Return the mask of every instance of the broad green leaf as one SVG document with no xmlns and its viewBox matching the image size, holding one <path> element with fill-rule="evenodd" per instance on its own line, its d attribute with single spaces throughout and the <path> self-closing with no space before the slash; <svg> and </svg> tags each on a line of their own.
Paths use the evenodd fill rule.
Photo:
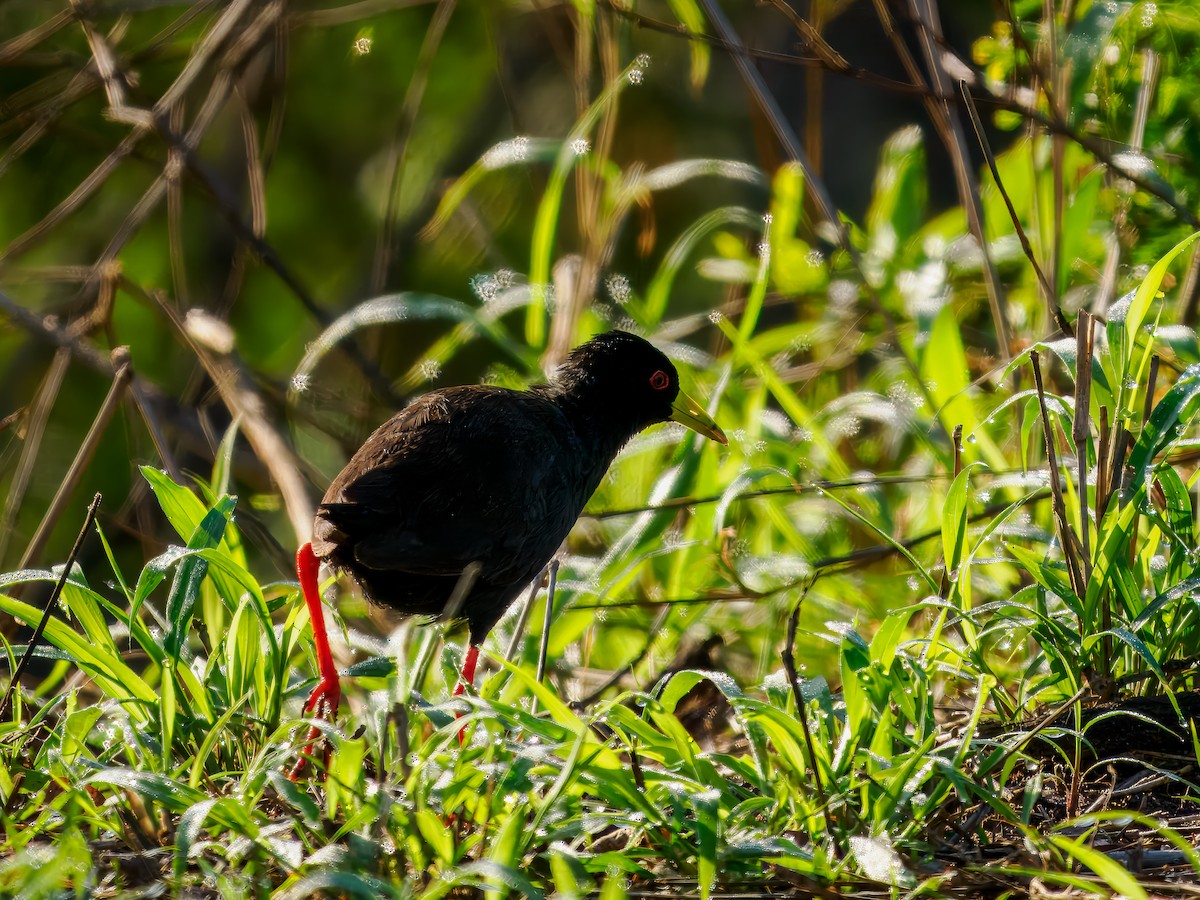
<svg viewBox="0 0 1200 900">
<path fill-rule="evenodd" d="M 109 768 L 100 770 L 86 777 L 82 783 L 94 785 L 105 784 L 130 790 L 147 800 L 154 801 L 174 813 L 182 813 L 207 799 L 206 795 L 188 785 L 160 774 L 134 770 L 126 768 Z"/>
<path fill-rule="evenodd" d="M 1155 457 L 1180 438 L 1185 428 L 1192 422 L 1200 408 L 1200 363 L 1187 368 L 1179 377 L 1173 386 L 1154 408 L 1130 454 L 1128 465 L 1133 471 L 1134 484 L 1144 484 L 1149 475 Z"/>
<path fill-rule="evenodd" d="M 1029 574 L 1044 588 L 1073 606 L 1077 603 L 1066 571 L 1064 567 L 1050 563 L 1043 554 L 1022 545 L 1011 542 L 1005 542 L 1006 549 Z"/>
<path fill-rule="evenodd" d="M 70 655 L 84 671 L 93 677 L 106 695 L 118 700 L 135 700 L 143 702 L 129 704 L 128 709 L 135 720 L 143 724 L 149 721 L 146 710 L 157 706 L 158 694 L 117 655 L 95 646 L 59 619 L 50 617 L 45 628 L 44 637 L 49 643 Z M 12 616 L 33 629 L 43 618 L 43 611 L 0 593 L 0 611 Z"/>
<path fill-rule="evenodd" d="M 1110 584 L 1117 573 L 1128 570 L 1130 540 L 1138 515 L 1138 509 L 1145 498 L 1146 487 L 1144 481 L 1134 481 L 1133 497 L 1123 498 L 1120 504 L 1111 504 L 1097 530 L 1097 547 L 1094 553 L 1094 566 L 1085 597 L 1086 622 L 1095 623 L 1092 613 L 1096 610 L 1102 593 Z"/>
<path fill-rule="evenodd" d="M 918 230 L 926 216 L 927 182 L 923 137 L 919 127 L 911 124 L 896 131 L 886 141 L 880 153 L 870 205 L 866 217 L 866 228 L 870 242 L 869 251 L 879 262 L 894 260 L 902 251 L 903 246 Z"/>
<path fill-rule="evenodd" d="M 1131 350 L 1144 323 L 1151 304 L 1158 293 L 1163 280 L 1171 263 L 1184 250 L 1200 235 L 1200 231 L 1193 233 L 1181 241 L 1154 264 L 1135 292 L 1124 320 L 1126 347 Z"/>
<path fill-rule="evenodd" d="M 1002 468 L 1006 465 L 1003 456 L 992 440 L 990 432 L 979 427 L 980 423 L 975 408 L 965 352 L 959 330 L 959 321 L 953 307 L 947 303 L 936 317 L 920 356 L 920 371 L 945 432 L 950 435 L 956 426 L 962 425 L 964 434 L 975 435 L 980 452 L 996 468 Z"/>
<path fill-rule="evenodd" d="M 1173 603 L 1184 598 L 1200 595 L 1200 576 L 1193 576 L 1177 584 L 1155 597 L 1130 624 L 1129 628 L 1135 632 L 1139 631 L 1154 619 L 1164 608 Z"/>
<path fill-rule="evenodd" d="M 174 742 L 177 708 L 175 686 L 175 659 L 167 658 L 162 661 L 162 674 L 160 686 L 161 699 L 158 705 L 162 758 L 161 763 L 164 774 L 169 774 L 172 768 L 172 758 L 174 754 Z"/>
<path fill-rule="evenodd" d="M 178 660 L 190 629 L 193 611 L 199 595 L 200 585 L 208 571 L 208 561 L 198 556 L 187 556 L 179 566 L 167 601 L 166 612 L 169 630 L 163 645 L 168 657 Z M 205 549 L 217 546 L 220 542 L 236 503 L 236 498 L 225 497 L 203 517 L 188 541 L 188 550 Z"/>
<path fill-rule="evenodd" d="M 947 493 L 942 512 L 942 538 L 944 559 L 948 575 L 955 572 L 962 562 L 965 553 L 967 532 L 967 495 L 970 485 L 970 475 L 973 466 L 967 466 L 956 476 Z"/>
<path fill-rule="evenodd" d="M 556 896 L 568 900 L 579 900 L 594 891 L 595 884 L 582 862 L 570 846 L 560 842 L 553 842 L 546 854 L 549 864 Z"/>
<path fill-rule="evenodd" d="M 417 827 L 421 835 L 432 850 L 442 866 L 448 866 L 453 863 L 454 855 L 454 845 L 452 831 L 446 827 L 440 816 L 431 809 L 421 809 L 416 812 L 415 818 Z"/>
<path fill-rule="evenodd" d="M 525 803 L 519 802 L 513 808 L 506 810 L 506 817 L 501 823 L 496 833 L 489 842 L 488 858 L 500 865 L 510 868 L 515 868 L 519 866 L 523 849 L 528 839 L 522 840 L 527 820 L 528 808 Z"/>
<path fill-rule="evenodd" d="M 691 804 L 695 814 L 695 828 L 697 840 L 697 882 L 702 900 L 709 900 L 716 882 L 718 867 L 718 848 L 720 835 L 719 806 L 720 793 L 715 788 L 690 795 Z"/>
</svg>

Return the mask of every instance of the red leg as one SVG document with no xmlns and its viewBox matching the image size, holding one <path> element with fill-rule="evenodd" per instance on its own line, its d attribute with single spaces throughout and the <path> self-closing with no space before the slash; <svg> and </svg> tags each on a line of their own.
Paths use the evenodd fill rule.
<svg viewBox="0 0 1200 900">
<path fill-rule="evenodd" d="M 459 680 L 453 692 L 453 696 L 458 696 L 464 693 L 468 684 L 473 684 L 479 652 L 479 645 L 471 644 L 468 648 L 461 672 Z M 460 746 L 465 743 L 465 725 L 460 728 L 458 735 Z M 455 718 L 461 718 L 462 713 L 458 713 Z"/>
<path fill-rule="evenodd" d="M 471 644 L 468 649 L 461 672 L 460 678 L 453 692 L 453 696 L 460 696 L 465 690 L 467 685 L 473 683 L 479 652 L 479 646 Z"/>
<path fill-rule="evenodd" d="M 319 680 L 304 707 L 304 714 L 326 719 L 331 722 L 335 719 L 340 698 L 340 684 L 328 641 L 318 583 L 319 561 L 313 552 L 310 543 L 305 543 L 297 553 L 297 569 L 302 594 L 309 612 L 318 664 Z M 298 779 L 320 733 L 319 729 L 312 727 L 306 739 L 307 744 L 301 753 L 301 757 L 288 775 L 293 780 Z"/>
</svg>

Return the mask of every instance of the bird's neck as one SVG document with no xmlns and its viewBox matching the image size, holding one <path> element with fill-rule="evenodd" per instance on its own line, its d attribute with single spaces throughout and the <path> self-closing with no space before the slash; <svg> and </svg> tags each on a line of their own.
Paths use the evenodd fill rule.
<svg viewBox="0 0 1200 900">
<path fill-rule="evenodd" d="M 642 423 L 630 422 L 627 410 L 607 404 L 603 395 L 591 396 L 586 385 L 575 384 L 569 391 L 553 385 L 547 388 L 547 395 L 563 413 L 580 443 L 586 463 L 597 468 L 597 480 L 602 477 L 608 466 L 623 446 L 644 427 Z"/>
</svg>

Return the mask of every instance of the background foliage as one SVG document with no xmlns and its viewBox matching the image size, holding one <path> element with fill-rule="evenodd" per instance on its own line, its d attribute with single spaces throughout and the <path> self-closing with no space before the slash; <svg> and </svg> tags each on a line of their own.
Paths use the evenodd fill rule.
<svg viewBox="0 0 1200 900">
<path fill-rule="evenodd" d="M 974 891 L 982 878 L 1147 897 L 1128 865 L 1130 841 L 1194 875 L 1190 776 L 1151 766 L 1170 794 L 1135 816 L 1114 787 L 1103 800 L 1105 703 L 1136 696 L 1136 720 L 1154 733 L 1153 702 L 1185 720 L 1196 641 L 1195 415 L 1200 406 L 1195 195 L 1198 9 L 1191 3 L 901 3 L 825 0 L 794 4 L 413 2 L 102 2 L 62 6 L 12 0 L 0 7 L 0 472 L 0 599 L 10 660 L 22 655 L 93 493 L 105 499 L 0 731 L 4 890 L 116 894 L 152 883 L 228 894 L 441 896 L 459 887 L 617 897 L 640 890 L 878 884 L 915 893 Z M 525 386 L 586 336 L 615 325 L 648 334 L 666 348 L 731 437 L 729 448 L 698 444 L 679 428 L 652 429 L 630 443 L 563 553 L 544 683 L 535 678 L 543 603 L 500 624 L 460 749 L 448 697 L 460 644 L 430 627 L 373 622 L 345 584 L 337 585 L 348 689 L 327 779 L 294 785 L 281 774 L 297 751 L 300 707 L 315 671 L 290 563 L 326 483 L 388 411 L 431 386 L 480 381 Z"/>
</svg>

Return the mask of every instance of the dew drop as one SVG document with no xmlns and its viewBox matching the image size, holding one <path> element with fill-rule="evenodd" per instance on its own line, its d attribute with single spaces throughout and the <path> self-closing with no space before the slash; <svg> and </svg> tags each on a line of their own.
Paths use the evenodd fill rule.
<svg viewBox="0 0 1200 900">
<path fill-rule="evenodd" d="M 623 306 L 628 302 L 632 294 L 632 290 L 629 278 L 622 274 L 614 274 L 607 275 L 605 282 L 605 286 L 608 293 L 612 300 L 617 304 Z"/>
</svg>

